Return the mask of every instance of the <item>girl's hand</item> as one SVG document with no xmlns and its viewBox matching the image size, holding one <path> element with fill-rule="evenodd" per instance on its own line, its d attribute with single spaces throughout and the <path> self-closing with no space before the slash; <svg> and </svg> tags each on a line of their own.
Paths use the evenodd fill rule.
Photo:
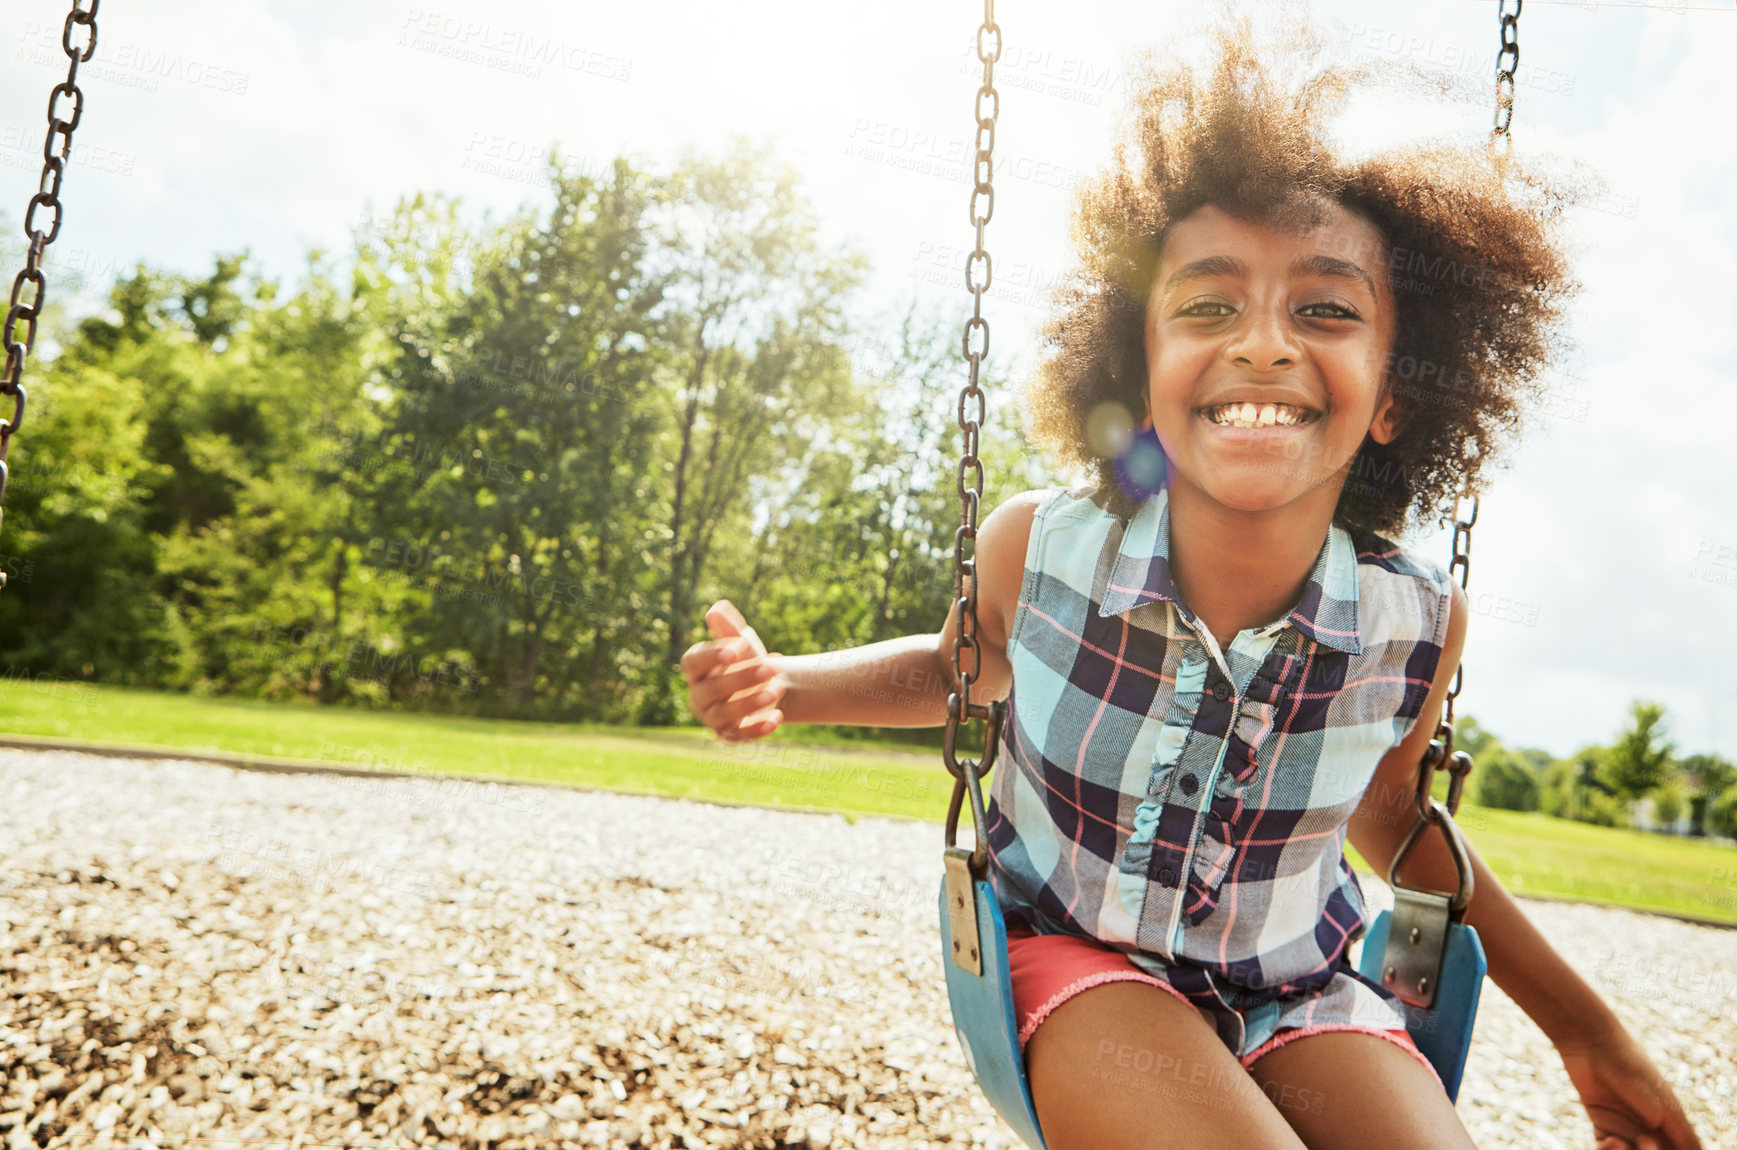
<svg viewBox="0 0 1737 1150">
<path fill-rule="evenodd" d="M 778 706 L 790 686 L 777 665 L 783 656 L 769 653 L 740 613 L 727 601 L 720 601 L 707 610 L 706 621 L 714 640 L 695 643 L 683 656 L 681 665 L 688 687 L 690 705 L 702 722 L 724 739 L 732 741 L 757 739 L 769 735 L 784 719 Z"/>
<path fill-rule="evenodd" d="M 1591 1041 L 1559 1044 L 1559 1053 L 1593 1125 L 1598 1150 L 1702 1150 L 1702 1144 L 1686 1118 L 1681 1105 L 1640 1044 L 1618 1024 Z"/>
</svg>

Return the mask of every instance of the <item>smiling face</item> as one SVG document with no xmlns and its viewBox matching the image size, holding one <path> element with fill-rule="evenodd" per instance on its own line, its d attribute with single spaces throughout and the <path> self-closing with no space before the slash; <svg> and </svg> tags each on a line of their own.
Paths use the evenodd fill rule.
<svg viewBox="0 0 1737 1150">
<path fill-rule="evenodd" d="M 1168 460 L 1172 497 L 1197 497 L 1240 512 L 1270 511 L 1303 499 L 1314 509 L 1335 507 L 1347 469 L 1367 436 L 1386 444 L 1399 432 L 1398 410 L 1383 384 L 1397 324 L 1386 272 L 1386 245 L 1377 227 L 1336 204 L 1329 206 L 1323 222 L 1308 233 L 1250 223 L 1208 204 L 1174 224 L 1166 238 L 1147 311 L 1148 414 Z"/>
</svg>

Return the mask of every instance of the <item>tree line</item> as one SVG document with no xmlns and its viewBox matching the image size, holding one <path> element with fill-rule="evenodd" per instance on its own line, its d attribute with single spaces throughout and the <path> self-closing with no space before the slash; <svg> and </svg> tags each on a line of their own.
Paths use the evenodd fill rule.
<svg viewBox="0 0 1737 1150">
<path fill-rule="evenodd" d="M 550 153 L 550 203 L 468 225 L 451 198 L 418 195 L 356 225 L 348 252 L 309 251 L 306 281 L 293 290 L 252 270 L 247 252 L 216 256 L 210 275 L 185 276 L 139 267 L 114 283 L 106 313 L 74 323 L 51 301 L 31 370 L 29 422 L 13 445 L 0 564 L 12 582 L 0 599 L 0 638 L 10 674 L 247 697 L 536 719 L 667 724 L 686 715 L 676 664 L 716 597 L 736 601 L 774 651 L 824 651 L 937 628 L 951 605 L 962 303 L 864 317 L 864 259 L 827 240 L 792 171 L 765 148 L 740 140 L 719 156 L 687 153 L 665 173 L 624 160 L 581 174 Z M 1653 821 L 1737 836 L 1737 768 L 1711 754 L 1678 758 L 1661 737 L 1662 708 L 1639 703 L 1619 741 L 1559 760 L 1540 750 L 1510 748 L 1465 718 L 1458 744 L 1476 755 L 1475 802 L 1623 826 L 1649 797 Z M 1017 491 L 1057 482 L 1020 437 L 1004 374 L 989 363 L 985 507 Z"/>
<path fill-rule="evenodd" d="M 1737 766 L 1715 753 L 1676 754 L 1679 748 L 1666 737 L 1666 711 L 1661 704 L 1636 699 L 1631 705 L 1626 723 L 1610 745 L 1586 745 L 1563 760 L 1536 748 L 1510 748 L 1468 716 L 1455 724 L 1455 746 L 1473 754 L 1472 799 L 1482 806 L 1541 813 L 1606 826 L 1631 826 L 1677 833 L 1737 838 Z"/>
<path fill-rule="evenodd" d="M 741 140 L 720 156 L 688 154 L 661 174 L 619 159 L 607 171 L 574 175 L 550 157 L 552 203 L 468 226 L 451 199 L 421 195 L 357 226 L 349 253 L 309 252 L 306 283 L 293 291 L 252 271 L 248 252 L 218 256 L 209 275 L 186 277 L 140 267 L 114 284 L 107 314 L 43 327 L 59 352 L 33 362 L 31 420 L 15 443 L 0 557 L 15 581 L 0 601 L 0 639 L 13 666 L 34 675 L 205 693 L 545 719 L 670 723 L 683 715 L 676 664 L 717 596 L 737 601 L 775 650 L 825 650 L 938 627 L 951 602 L 957 386 L 963 381 L 958 312 L 912 304 L 893 316 L 862 316 L 863 258 L 827 242 L 790 169 L 762 148 Z M 1002 407 L 986 436 L 989 499 L 1048 481 Z"/>
</svg>

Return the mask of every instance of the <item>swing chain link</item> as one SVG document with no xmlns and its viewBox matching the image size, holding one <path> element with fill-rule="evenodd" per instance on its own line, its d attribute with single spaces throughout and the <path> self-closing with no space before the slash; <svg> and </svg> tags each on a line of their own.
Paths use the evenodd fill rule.
<svg viewBox="0 0 1737 1150">
<path fill-rule="evenodd" d="M 1454 705 L 1462 687 L 1463 661 L 1456 667 L 1454 678 L 1445 699 L 1444 714 L 1438 728 L 1436 738 L 1425 757 L 1425 770 L 1420 774 L 1418 798 L 1419 815 L 1428 821 L 1438 821 L 1435 810 L 1429 800 L 1435 769 L 1444 762 L 1451 773 L 1446 808 L 1448 815 L 1457 814 L 1466 777 L 1474 765 L 1468 752 L 1454 750 Z M 1469 581 L 1471 532 L 1478 514 L 1478 496 L 1474 493 L 1471 497 L 1471 512 L 1469 518 L 1459 518 L 1457 505 L 1449 571 L 1450 577 L 1455 577 L 1463 592 Z"/>
<path fill-rule="evenodd" d="M 1433 823 L 1444 835 L 1458 875 L 1458 887 L 1448 904 L 1451 915 L 1457 922 L 1463 915 L 1473 892 L 1473 876 L 1467 847 L 1453 816 L 1458 812 L 1465 781 L 1474 765 L 1470 753 L 1454 748 L 1454 709 L 1463 681 L 1463 660 L 1456 668 L 1435 735 L 1421 758 L 1415 798 L 1419 818 L 1389 864 L 1388 881 L 1398 890 L 1398 874 L 1404 859 L 1425 828 Z M 1513 144 L 1509 132 L 1513 111 L 1516 71 L 1519 63 L 1518 22 L 1524 0 L 1514 0 L 1511 14 L 1506 0 L 1498 0 L 1501 47 L 1496 59 L 1497 97 L 1494 125 L 1489 142 L 1493 151 L 1501 141 L 1498 157 L 1505 162 Z M 1464 593 L 1469 580 L 1471 533 L 1478 514 L 1478 495 L 1470 493 L 1470 517 L 1460 517 L 1459 505 L 1467 497 L 1463 489 L 1452 510 L 1455 517 L 1449 573 Z M 1436 802 L 1431 795 L 1436 771 L 1444 765 L 1451 775 L 1445 804 Z"/>
<path fill-rule="evenodd" d="M 1457 874 L 1456 888 L 1445 904 L 1452 920 L 1460 922 L 1470 902 L 1475 885 L 1468 847 L 1453 817 L 1458 812 L 1465 780 L 1474 766 L 1472 758 L 1466 751 L 1454 749 L 1454 700 L 1462 688 L 1463 662 L 1457 668 L 1445 701 L 1444 712 L 1433 738 L 1421 758 L 1415 799 L 1419 817 L 1390 861 L 1387 880 L 1397 893 L 1402 887 L 1398 875 L 1407 856 L 1432 823 L 1441 833 L 1446 843 Z M 1460 518 L 1457 504 L 1465 499 L 1456 500 L 1452 558 L 1448 571 L 1464 592 L 1469 577 L 1471 532 L 1478 513 L 1478 496 L 1473 493 L 1469 517 Z M 1445 804 L 1434 800 L 1431 794 L 1436 771 L 1445 763 L 1451 777 Z"/>
<path fill-rule="evenodd" d="M 1004 707 L 1000 700 L 986 705 L 971 703 L 971 686 L 981 672 L 981 653 L 977 639 L 977 583 L 974 555 L 985 470 L 980 455 L 982 426 L 986 419 L 986 397 L 980 385 L 981 368 L 989 348 L 989 325 L 982 313 L 982 298 L 992 282 L 992 262 L 985 245 L 985 229 L 993 213 L 992 155 L 1000 99 L 993 80 L 993 69 L 1002 52 L 1001 31 L 994 18 L 994 0 L 985 0 L 983 21 L 977 33 L 976 47 L 984 76 L 973 107 L 977 121 L 970 218 L 975 230 L 975 245 L 965 261 L 965 283 L 973 298 L 973 313 L 964 325 L 961 344 L 969 375 L 959 394 L 957 416 L 964 438 L 957 470 L 957 488 L 961 501 L 961 522 L 954 539 L 954 635 L 951 658 L 957 689 L 949 698 L 943 761 L 955 781 L 947 825 L 947 846 L 952 847 L 959 812 L 968 790 L 976 837 L 971 869 L 982 874 L 988 857 L 979 780 L 993 767 Z M 986 722 L 984 753 L 979 761 L 958 758 L 956 744 L 961 724 L 980 719 Z"/>
<path fill-rule="evenodd" d="M 1492 148 L 1501 140 L 1504 156 L 1511 147 L 1510 127 L 1516 90 L 1515 76 L 1520 56 L 1517 25 L 1524 0 L 1514 0 L 1512 13 L 1507 11 L 1507 0 L 1498 0 L 1498 14 L 1500 23 L 1501 47 L 1496 59 L 1497 79 L 1497 103 L 1491 141 Z"/>
<path fill-rule="evenodd" d="M 97 45 L 97 13 L 100 0 L 73 0 L 62 34 L 62 47 L 69 60 L 67 79 L 53 88 L 47 108 L 48 126 L 43 148 L 44 164 L 37 192 L 30 198 L 22 227 L 30 241 L 24 268 L 15 276 L 0 337 L 4 358 L 0 371 L 0 395 L 12 396 L 15 405 L 10 419 L 0 418 L 0 500 L 4 496 L 8 475 L 7 460 L 12 437 L 22 423 L 28 394 L 22 380 L 25 363 L 34 348 L 38 322 L 45 303 L 46 281 L 41 268 L 44 252 L 59 234 L 64 211 L 59 195 L 75 132 L 82 116 L 84 96 L 76 81 L 80 63 L 91 60 Z M 81 26 L 89 29 L 88 43 L 74 43 L 74 28 Z M 46 230 L 37 223 L 39 207 L 53 214 Z M 62 96 L 70 100 L 70 116 L 59 115 Z M 6 575 L 0 571 L 0 590 L 5 587 Z M 19 324 L 25 325 L 20 339 Z"/>
<path fill-rule="evenodd" d="M 1425 822 L 1442 823 L 1442 815 L 1430 796 L 1436 769 L 1445 764 L 1451 775 L 1445 814 L 1457 814 L 1465 779 L 1474 765 L 1468 752 L 1454 750 L 1454 705 L 1462 688 L 1463 661 L 1457 668 L 1445 701 L 1444 713 L 1435 736 L 1423 757 L 1416 796 L 1419 817 Z M 1524 0 L 1514 0 L 1514 11 L 1507 12 L 1508 0 L 1498 0 L 1501 46 L 1497 59 L 1497 106 L 1491 145 L 1499 138 L 1511 149 L 1510 127 L 1515 89 L 1514 75 L 1519 62 L 1518 21 Z M 1472 493 L 1470 518 L 1459 518 L 1459 504 L 1464 498 L 1463 492 L 1454 509 L 1455 520 L 1449 573 L 1465 591 L 1469 580 L 1471 532 L 1478 514 L 1478 497 Z"/>
</svg>

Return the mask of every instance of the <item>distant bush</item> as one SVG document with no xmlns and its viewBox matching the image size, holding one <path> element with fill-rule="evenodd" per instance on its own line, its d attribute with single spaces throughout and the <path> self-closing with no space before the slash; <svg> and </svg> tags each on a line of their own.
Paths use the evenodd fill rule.
<svg viewBox="0 0 1737 1150">
<path fill-rule="evenodd" d="M 1547 814 L 1603 826 L 1621 827 L 1629 825 L 1627 804 L 1601 776 L 1606 748 L 1587 746 L 1570 758 L 1553 763 L 1546 772 L 1539 800 L 1539 809 Z"/>
<path fill-rule="evenodd" d="M 1710 804 L 1707 816 L 1707 830 L 1709 834 L 1737 839 L 1737 786 L 1726 790 Z"/>
<path fill-rule="evenodd" d="M 1519 811 L 1537 811 L 1540 806 L 1541 787 L 1537 774 L 1525 759 L 1492 740 L 1476 758 L 1473 777 L 1476 782 L 1475 801 L 1480 806 Z"/>
<path fill-rule="evenodd" d="M 1669 778 L 1652 792 L 1654 821 L 1662 829 L 1671 829 L 1684 812 L 1688 804 L 1688 794 L 1681 781 L 1675 778 Z"/>
</svg>

